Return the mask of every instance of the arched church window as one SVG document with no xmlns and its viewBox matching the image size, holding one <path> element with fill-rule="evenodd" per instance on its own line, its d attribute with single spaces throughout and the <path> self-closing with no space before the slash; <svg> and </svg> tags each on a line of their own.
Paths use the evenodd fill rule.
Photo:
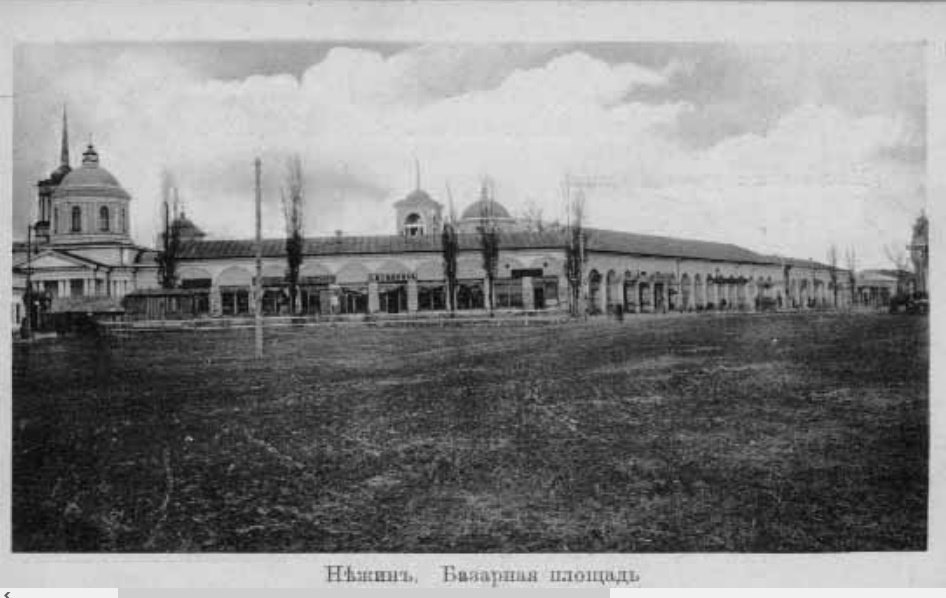
<svg viewBox="0 0 946 598">
<path fill-rule="evenodd" d="M 53 231 L 57 233 L 59 232 L 59 210 L 56 206 L 53 211 Z"/>
<path fill-rule="evenodd" d="M 71 232 L 81 232 L 81 208 L 78 206 L 73 206 L 71 212 Z"/>
<path fill-rule="evenodd" d="M 109 211 L 107 206 L 101 206 L 99 213 L 99 228 L 100 232 L 108 232 L 110 227 L 109 216 Z"/>
<path fill-rule="evenodd" d="M 122 207 L 121 212 L 121 232 L 127 232 L 127 222 L 126 209 Z"/>
<path fill-rule="evenodd" d="M 404 228 L 404 235 L 410 237 L 424 235 L 423 221 L 420 215 L 416 213 L 413 213 L 408 215 L 405 221 Z"/>
</svg>

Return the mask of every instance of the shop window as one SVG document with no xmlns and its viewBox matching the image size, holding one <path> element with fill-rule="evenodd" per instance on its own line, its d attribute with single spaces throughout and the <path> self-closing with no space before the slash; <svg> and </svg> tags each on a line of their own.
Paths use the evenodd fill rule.
<svg viewBox="0 0 946 598">
<path fill-rule="evenodd" d="M 379 287 L 379 311 L 386 313 L 399 313 L 407 311 L 407 292 L 406 285 L 383 285 Z"/>
<path fill-rule="evenodd" d="M 368 299 L 366 289 L 360 288 L 344 288 L 339 299 L 339 308 L 342 314 L 348 314 L 367 313 Z"/>
<path fill-rule="evenodd" d="M 457 288 L 457 309 L 461 310 L 476 309 L 483 309 L 485 305 L 483 288 L 483 284 L 478 281 L 473 282 L 471 281 L 467 282 L 459 281 Z"/>
<path fill-rule="evenodd" d="M 523 294 L 522 281 L 518 279 L 511 279 L 509 280 L 495 280 L 495 291 L 494 295 L 496 308 L 523 308 Z"/>
<path fill-rule="evenodd" d="M 446 310 L 446 293 L 445 286 L 441 285 L 419 285 L 418 292 L 418 310 L 423 311 Z"/>
<path fill-rule="evenodd" d="M 221 292 L 221 307 L 224 315 L 244 315 L 250 312 L 249 290 L 225 290 Z"/>
</svg>

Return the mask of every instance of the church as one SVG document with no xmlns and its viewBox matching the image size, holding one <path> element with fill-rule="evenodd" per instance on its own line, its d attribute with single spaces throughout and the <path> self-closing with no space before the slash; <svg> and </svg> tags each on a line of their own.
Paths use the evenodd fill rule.
<svg viewBox="0 0 946 598">
<path fill-rule="evenodd" d="M 250 239 L 211 239 L 182 213 L 172 221 L 179 241 L 175 289 L 161 289 L 157 250 L 136 243 L 128 231 L 135 201 L 106 166 L 108 157 L 89 144 L 76 168 L 72 168 L 65 112 L 59 166 L 37 184 L 37 221 L 31 225 L 28 241 L 13 243 L 13 323 L 18 327 L 26 314 L 23 300 L 28 290 L 38 312 L 100 314 L 123 318 L 173 317 L 209 319 L 253 314 L 251 298 L 255 268 L 256 243 Z M 737 245 L 599 229 L 585 229 L 582 311 L 589 314 L 717 311 L 722 310 L 803 309 L 844 305 L 850 302 L 847 272 L 813 261 L 760 254 Z M 418 186 L 392 205 L 392 234 L 367 236 L 342 235 L 305 239 L 299 279 L 300 291 L 294 311 L 288 305 L 285 240 L 265 239 L 262 244 L 263 311 L 267 315 L 341 316 L 359 314 L 442 312 L 448 308 L 441 237 L 445 207 L 422 189 Z M 464 209 L 455 224 L 458 241 L 456 309 L 470 313 L 491 307 L 502 312 L 567 310 L 569 289 L 565 273 L 567 231 L 556 227 L 537 228 L 515 217 L 484 190 L 482 196 Z M 479 229 L 486 221 L 498 229 L 499 259 L 492 285 L 482 266 Z"/>
</svg>

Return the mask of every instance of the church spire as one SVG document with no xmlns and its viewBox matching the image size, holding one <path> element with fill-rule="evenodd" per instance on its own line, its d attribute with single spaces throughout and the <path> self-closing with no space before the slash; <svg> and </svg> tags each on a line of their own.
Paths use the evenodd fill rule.
<svg viewBox="0 0 946 598">
<path fill-rule="evenodd" d="M 69 166 L 69 161 L 68 128 L 67 114 L 65 105 L 63 105 L 62 124 L 61 155 L 61 165 L 65 166 Z"/>
</svg>

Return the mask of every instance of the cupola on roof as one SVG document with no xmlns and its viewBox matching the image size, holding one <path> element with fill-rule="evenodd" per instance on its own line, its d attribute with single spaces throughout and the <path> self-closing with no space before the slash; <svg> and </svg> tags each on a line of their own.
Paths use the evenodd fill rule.
<svg viewBox="0 0 946 598">
<path fill-rule="evenodd" d="M 115 177 L 107 170 L 99 165 L 99 156 L 91 142 L 84 153 L 81 167 L 73 170 L 66 175 L 54 193 L 54 197 L 113 197 L 130 199 L 130 195 L 121 186 Z"/>
<path fill-rule="evenodd" d="M 468 206 L 461 214 L 461 220 L 470 220 L 481 219 L 485 217 L 499 219 L 511 219 L 511 216 L 506 208 L 496 201 L 485 198 L 481 198 Z"/>
<path fill-rule="evenodd" d="M 175 219 L 174 223 L 177 228 L 179 236 L 182 240 L 198 240 L 206 237 L 206 233 L 199 228 L 193 221 L 188 218 L 182 210 L 179 216 Z"/>
<path fill-rule="evenodd" d="M 439 205 L 439 203 L 432 199 L 428 193 L 422 189 L 418 188 L 407 195 L 404 199 L 396 203 L 431 203 Z"/>
<path fill-rule="evenodd" d="M 435 200 L 425 191 L 421 187 L 420 169 L 419 162 L 415 161 L 415 188 L 405 197 L 394 204 L 396 206 L 401 206 L 411 204 L 417 205 L 422 204 L 427 204 L 436 207 L 440 207 L 440 203 Z"/>
</svg>

